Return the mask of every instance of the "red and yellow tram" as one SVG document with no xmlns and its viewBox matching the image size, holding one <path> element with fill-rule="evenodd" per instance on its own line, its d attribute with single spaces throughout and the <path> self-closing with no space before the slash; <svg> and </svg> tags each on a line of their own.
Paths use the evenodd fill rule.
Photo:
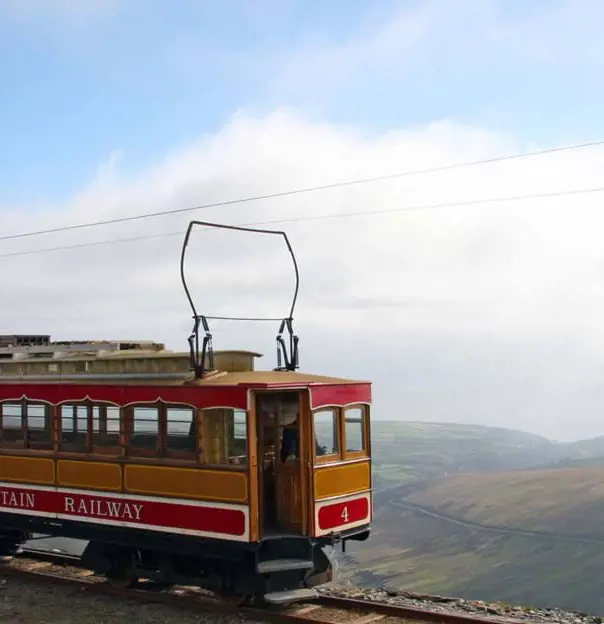
<svg viewBox="0 0 604 624">
<path fill-rule="evenodd" d="M 189 353 L 170 352 L 157 343 L 89 342 L 52 343 L 48 337 L 0 337 L 0 554 L 14 554 L 33 532 L 88 540 L 81 565 L 107 575 L 108 580 L 125 586 L 141 576 L 199 585 L 232 597 L 260 596 L 277 604 L 307 597 L 312 587 L 331 579 L 331 563 L 323 548 L 350 540 L 366 540 L 372 518 L 369 406 L 371 401 L 371 383 L 296 372 L 295 352 L 285 368 L 269 371 L 254 370 L 258 354 L 245 351 L 213 351 L 207 332 L 200 354 L 195 331 Z M 196 316 L 195 329 L 207 325 L 207 318 Z"/>
</svg>

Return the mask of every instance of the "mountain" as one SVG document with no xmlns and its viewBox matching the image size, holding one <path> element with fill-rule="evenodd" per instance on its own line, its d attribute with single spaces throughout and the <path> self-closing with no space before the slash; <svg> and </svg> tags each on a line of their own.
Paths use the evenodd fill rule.
<svg viewBox="0 0 604 624">
<path fill-rule="evenodd" d="M 371 427 L 373 465 L 377 488 L 423 479 L 466 472 L 512 470 L 534 467 L 560 460 L 566 457 L 566 447 L 555 443 L 544 437 L 515 430 L 475 425 L 437 423 L 373 421 Z"/>
</svg>

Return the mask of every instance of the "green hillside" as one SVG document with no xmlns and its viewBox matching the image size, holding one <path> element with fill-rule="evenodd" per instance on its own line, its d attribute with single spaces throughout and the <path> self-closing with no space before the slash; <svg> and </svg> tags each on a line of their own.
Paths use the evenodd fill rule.
<svg viewBox="0 0 604 624">
<path fill-rule="evenodd" d="M 350 547 L 339 580 L 365 586 L 387 585 L 399 589 L 511 604 L 541 607 L 555 607 L 604 615 L 604 595 L 602 591 L 602 578 L 604 574 L 604 544 L 593 544 L 481 531 L 405 510 L 394 510 L 375 519 L 373 536 L 367 543 Z"/>
<path fill-rule="evenodd" d="M 601 580 L 604 572 L 604 468 L 531 470 L 500 473 L 466 474 L 411 483 L 376 494 L 374 530 L 369 542 L 348 549 L 352 558 L 343 567 L 343 577 L 366 585 L 387 584 L 403 589 L 460 596 L 470 598 L 582 610 L 604 615 L 604 597 Z M 355 565 L 364 572 L 354 574 Z"/>
<path fill-rule="evenodd" d="M 593 438 L 581 440 L 567 444 L 566 447 L 567 452 L 573 457 L 578 458 L 591 458 L 600 456 L 604 456 L 604 436 L 598 436 Z"/>
<path fill-rule="evenodd" d="M 403 421 L 372 421 L 372 443 L 375 484 L 377 489 L 420 480 L 471 472 L 494 472 L 555 467 L 593 467 L 604 466 L 604 436 L 570 443 L 558 443 L 541 436 L 510 429 L 473 425 Z"/>
<path fill-rule="evenodd" d="M 401 502 L 415 504 L 443 515 L 486 526 L 532 531 L 604 540 L 604 468 L 573 468 L 488 474 L 470 474 L 414 484 L 392 491 L 383 504 Z"/>
<path fill-rule="evenodd" d="M 374 472 L 377 477 L 376 486 L 393 485 L 422 479 L 473 471 L 493 471 L 523 469 L 556 461 L 565 456 L 565 449 L 543 437 L 514 430 L 474 425 L 410 422 L 372 421 L 372 449 Z"/>
<path fill-rule="evenodd" d="M 436 423 L 372 421 L 372 448 L 374 475 L 374 530 L 368 543 L 352 545 L 341 561 L 340 579 L 368 586 L 387 584 L 403 589 L 480 599 L 584 610 L 604 614 L 601 581 L 604 576 L 604 437 L 559 444 L 544 437 L 513 430 L 483 426 Z"/>
</svg>

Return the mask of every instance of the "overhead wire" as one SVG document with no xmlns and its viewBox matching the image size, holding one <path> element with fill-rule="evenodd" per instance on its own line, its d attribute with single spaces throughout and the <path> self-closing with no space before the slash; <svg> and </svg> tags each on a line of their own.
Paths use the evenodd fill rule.
<svg viewBox="0 0 604 624">
<path fill-rule="evenodd" d="M 604 186 L 584 189 L 572 189 L 549 192 L 518 195 L 512 196 L 437 203 L 406 206 L 378 210 L 374 210 L 295 217 L 235 224 L 243 227 L 266 226 L 322 220 L 376 216 L 447 207 L 464 207 L 483 204 L 512 202 L 524 200 L 531 200 L 576 195 L 583 195 L 604 192 Z M 36 255 L 44 253 L 110 245 L 177 236 L 183 236 L 183 231 L 145 235 L 133 237 L 112 239 L 38 249 L 1 253 L 0 258 L 4 258 L 29 255 Z M 208 231 L 210 228 L 202 228 L 198 232 Z"/>
<path fill-rule="evenodd" d="M 0 241 L 68 231 L 114 224 L 203 210 L 289 196 L 357 185 L 367 184 L 399 178 L 451 170 L 543 155 L 604 145 L 604 139 L 569 145 L 561 146 L 483 159 L 406 171 L 324 184 L 233 199 L 174 209 L 141 214 L 93 222 L 77 224 L 0 236 Z"/>
</svg>

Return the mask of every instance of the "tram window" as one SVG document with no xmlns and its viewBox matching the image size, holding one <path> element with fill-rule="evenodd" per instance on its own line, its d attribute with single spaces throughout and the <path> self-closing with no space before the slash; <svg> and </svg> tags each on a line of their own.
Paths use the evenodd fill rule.
<svg viewBox="0 0 604 624">
<path fill-rule="evenodd" d="M 26 407 L 28 441 L 35 443 L 46 443 L 47 446 L 52 441 L 51 428 L 50 407 L 44 404 L 28 404 Z"/>
<path fill-rule="evenodd" d="M 195 415 L 195 411 L 191 408 L 179 408 L 168 407 L 166 411 L 166 449 L 170 455 L 170 451 L 181 452 L 183 451 L 195 453 L 197 448 L 197 429 Z"/>
<path fill-rule="evenodd" d="M 61 408 L 61 447 L 65 450 L 87 451 L 88 447 L 88 407 L 84 405 L 63 405 Z"/>
<path fill-rule="evenodd" d="M 16 442 L 24 440 L 24 433 L 22 413 L 22 405 L 17 403 L 4 403 L 0 405 L 0 410 L 2 417 L 2 440 L 9 442 Z"/>
<path fill-rule="evenodd" d="M 335 409 L 323 409 L 314 412 L 315 445 L 317 458 L 339 454 L 339 443 L 337 415 Z"/>
<path fill-rule="evenodd" d="M 147 451 L 145 455 L 152 450 L 154 455 L 157 448 L 157 444 L 159 429 L 159 411 L 157 407 L 133 407 L 132 428 L 130 439 L 130 446 L 141 451 Z"/>
<path fill-rule="evenodd" d="M 119 444 L 120 424 L 120 411 L 119 407 L 113 406 L 103 406 L 96 405 L 92 407 L 92 437 L 93 445 L 98 446 L 116 446 Z"/>
<path fill-rule="evenodd" d="M 233 416 L 233 439 L 247 441 L 247 416 L 246 412 L 240 411 L 234 411 Z"/>
<path fill-rule="evenodd" d="M 247 466 L 247 413 L 241 410 L 223 409 L 209 409 L 204 411 L 204 448 L 205 462 L 209 464 L 224 464 L 240 466 Z"/>
<path fill-rule="evenodd" d="M 106 408 L 106 428 L 107 434 L 120 434 L 120 408 L 111 406 Z"/>
<path fill-rule="evenodd" d="M 350 407 L 345 409 L 345 448 L 346 452 L 362 452 L 366 450 L 365 437 L 365 413 L 363 407 Z"/>
</svg>

